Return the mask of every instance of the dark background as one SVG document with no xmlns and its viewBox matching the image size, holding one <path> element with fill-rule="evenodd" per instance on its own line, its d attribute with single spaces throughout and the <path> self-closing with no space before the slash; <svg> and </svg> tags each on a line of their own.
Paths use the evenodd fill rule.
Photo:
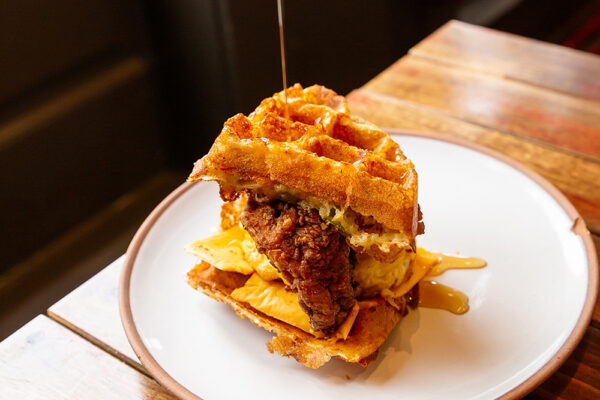
<svg viewBox="0 0 600 400">
<path fill-rule="evenodd" d="M 138 224 L 165 194 L 183 181 L 193 162 L 207 151 L 226 118 L 238 112 L 249 113 L 260 100 L 281 89 L 281 78 L 276 0 L 101 0 L 40 2 L 32 0 L 3 0 L 0 4 L 0 212 L 0 316 L 12 313 L 35 293 L 41 297 L 30 310 L 49 305 L 123 252 Z M 451 18 L 596 52 L 600 51 L 600 34 L 597 30 L 581 39 L 581 27 L 599 12 L 598 1 L 519 0 L 329 0 L 285 0 L 286 42 L 289 83 L 323 84 L 343 94 L 362 85 L 406 53 L 408 49 Z M 40 295 L 48 287 L 56 287 L 52 295 Z M 9 330 L 7 322 L 0 330 L 0 338 Z"/>
</svg>

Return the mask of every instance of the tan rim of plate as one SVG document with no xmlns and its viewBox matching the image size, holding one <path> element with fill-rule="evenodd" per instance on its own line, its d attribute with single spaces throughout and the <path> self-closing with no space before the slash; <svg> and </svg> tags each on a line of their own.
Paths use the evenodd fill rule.
<svg viewBox="0 0 600 400">
<path fill-rule="evenodd" d="M 534 171 L 514 160 L 493 150 L 459 139 L 438 134 L 394 129 L 385 129 L 392 135 L 414 136 L 448 142 L 483 153 L 511 166 L 530 178 L 551 195 L 574 222 L 572 231 L 581 237 L 585 248 L 588 264 L 588 284 L 585 302 L 576 325 L 563 345 L 550 360 L 529 378 L 499 398 L 504 400 L 521 398 L 538 386 L 555 372 L 570 355 L 582 338 L 590 322 L 598 290 L 598 262 L 594 244 L 582 217 L 571 203 L 555 186 Z M 146 236 L 157 220 L 173 202 L 191 188 L 194 183 L 184 183 L 163 200 L 151 213 L 138 230 L 128 248 L 119 284 L 119 306 L 122 323 L 128 340 L 143 366 L 159 383 L 178 397 L 184 399 L 201 399 L 172 378 L 156 361 L 145 346 L 134 323 L 130 303 L 130 281 L 135 259 Z"/>
</svg>

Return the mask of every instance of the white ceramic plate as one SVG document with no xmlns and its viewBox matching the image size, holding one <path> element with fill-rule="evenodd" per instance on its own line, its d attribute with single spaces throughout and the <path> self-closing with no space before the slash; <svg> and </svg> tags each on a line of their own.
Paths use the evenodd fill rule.
<svg viewBox="0 0 600 400">
<path fill-rule="evenodd" d="M 215 232 L 219 221 L 220 202 L 216 183 L 184 184 L 154 211 L 139 231 L 129 249 L 120 288 L 121 313 L 127 335 L 142 363 L 162 384 L 181 397 L 212 399 L 331 399 L 481 399 L 522 396 L 551 374 L 572 351 L 589 323 L 597 288 L 597 263 L 590 238 L 583 224 L 571 231 L 578 214 L 562 195 L 542 178 L 498 154 L 428 137 L 395 136 L 407 156 L 415 163 L 419 176 L 419 198 L 427 231 L 419 240 L 419 245 L 431 250 L 485 258 L 489 265 L 484 269 L 445 272 L 438 280 L 468 294 L 471 308 L 467 315 L 457 316 L 441 310 L 421 309 L 412 312 L 394 329 L 375 361 L 366 369 L 334 359 L 319 370 L 311 370 L 292 360 L 268 353 L 264 344 L 272 338 L 269 333 L 236 316 L 232 310 L 189 288 L 185 280 L 185 273 L 195 265 L 195 258 L 182 252 L 186 244 Z"/>
</svg>

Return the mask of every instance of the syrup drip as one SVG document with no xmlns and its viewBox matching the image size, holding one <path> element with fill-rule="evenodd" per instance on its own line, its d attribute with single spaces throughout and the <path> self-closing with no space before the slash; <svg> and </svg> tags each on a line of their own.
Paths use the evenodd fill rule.
<svg viewBox="0 0 600 400">
<path fill-rule="evenodd" d="M 431 277 L 437 276 L 450 269 L 473 269 L 485 267 L 488 264 L 484 260 L 477 258 L 472 258 L 458 257 L 450 256 L 439 253 L 428 253 L 432 255 L 439 257 L 439 262 L 431 268 L 427 275 Z"/>
<path fill-rule="evenodd" d="M 469 310 L 468 297 L 463 293 L 457 290 L 434 281 L 423 280 L 418 276 L 414 278 L 419 280 L 418 286 L 419 300 L 417 305 L 421 307 L 436 308 L 446 310 L 456 314 L 463 314 Z M 430 252 L 418 247 L 415 262 L 413 275 L 423 275 L 429 277 L 440 275 L 450 269 L 467 269 L 482 268 L 488 264 L 482 259 L 449 256 L 441 253 L 436 253 Z"/>
<path fill-rule="evenodd" d="M 463 293 L 459 291 L 434 281 L 423 280 L 419 284 L 419 297 L 418 306 L 422 307 L 442 309 L 457 314 L 464 314 L 469 310 L 468 297 Z"/>
<path fill-rule="evenodd" d="M 281 59 L 282 75 L 284 96 L 285 102 L 285 119 L 289 118 L 288 104 L 287 89 L 287 83 L 286 62 L 285 55 L 284 36 L 283 9 L 282 0 L 277 0 L 278 17 L 279 31 L 279 36 Z"/>
</svg>

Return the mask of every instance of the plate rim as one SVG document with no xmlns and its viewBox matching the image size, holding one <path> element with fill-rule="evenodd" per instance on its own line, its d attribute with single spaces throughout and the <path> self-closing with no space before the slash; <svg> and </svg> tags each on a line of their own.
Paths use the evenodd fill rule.
<svg viewBox="0 0 600 400">
<path fill-rule="evenodd" d="M 521 398 L 533 390 L 552 375 L 568 358 L 582 339 L 590 323 L 598 292 L 598 260 L 594 243 L 583 218 L 567 198 L 551 182 L 520 162 L 494 150 L 461 138 L 451 137 L 446 134 L 390 128 L 382 128 L 392 136 L 420 137 L 454 144 L 484 154 L 512 167 L 531 179 L 550 195 L 573 221 L 572 231 L 582 239 L 587 259 L 588 269 L 588 281 L 585 300 L 578 319 L 568 337 L 551 359 L 524 381 L 498 398 L 504 400 L 509 400 Z M 189 190 L 195 184 L 191 182 L 184 182 L 159 203 L 144 221 L 134 236 L 127 249 L 125 259 L 119 281 L 118 299 L 121 322 L 128 340 L 139 360 L 149 373 L 165 388 L 178 397 L 185 399 L 202 400 L 202 398 L 191 392 L 167 373 L 154 358 L 144 344 L 134 322 L 130 301 L 130 280 L 137 255 L 147 235 L 158 219 L 170 206 L 177 199 Z"/>
</svg>

